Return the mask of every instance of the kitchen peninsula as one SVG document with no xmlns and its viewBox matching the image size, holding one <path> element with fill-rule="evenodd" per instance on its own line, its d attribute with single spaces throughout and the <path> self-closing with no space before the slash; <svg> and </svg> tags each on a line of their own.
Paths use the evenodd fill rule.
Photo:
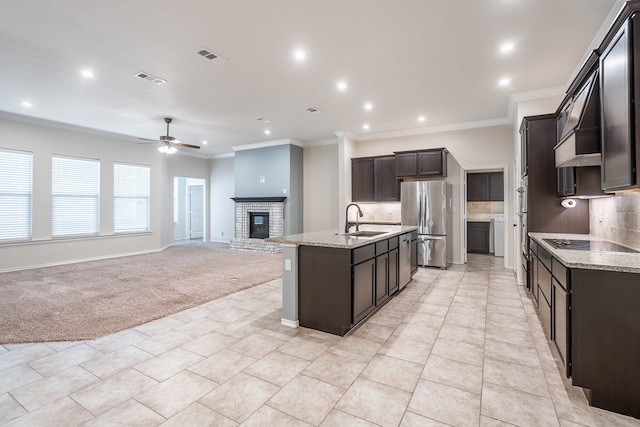
<svg viewBox="0 0 640 427">
<path fill-rule="evenodd" d="M 418 227 L 390 225 L 361 225 L 359 230 L 348 233 L 338 229 L 276 237 L 267 240 L 281 244 L 283 257 L 283 295 L 282 324 L 291 327 L 303 326 L 342 336 L 359 324 L 410 281 L 413 273 L 417 270 L 417 257 L 415 247 Z"/>
</svg>

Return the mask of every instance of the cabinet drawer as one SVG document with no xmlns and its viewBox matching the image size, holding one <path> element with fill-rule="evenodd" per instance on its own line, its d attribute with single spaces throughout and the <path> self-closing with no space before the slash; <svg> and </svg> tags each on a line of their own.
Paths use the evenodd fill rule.
<svg viewBox="0 0 640 427">
<path fill-rule="evenodd" d="M 552 273 L 554 277 L 562 286 L 565 290 L 569 289 L 568 283 L 569 284 L 568 272 L 569 270 L 560 262 L 556 259 L 552 257 Z"/>
<path fill-rule="evenodd" d="M 389 249 L 388 240 L 386 240 L 379 242 L 375 243 L 375 253 L 376 255 L 380 255 L 388 252 Z"/>
<path fill-rule="evenodd" d="M 375 244 L 371 244 L 366 246 L 358 248 L 352 250 L 352 264 L 358 264 L 365 261 L 375 257 Z"/>
<path fill-rule="evenodd" d="M 542 246 L 538 245 L 538 251 L 537 253 L 540 260 L 547 268 L 550 272 L 552 270 L 552 266 L 551 261 L 552 257 L 550 253 L 543 248 Z"/>
<path fill-rule="evenodd" d="M 399 238 L 400 237 L 396 236 L 391 238 L 388 240 L 389 247 L 389 251 L 398 248 L 399 244 Z"/>
</svg>

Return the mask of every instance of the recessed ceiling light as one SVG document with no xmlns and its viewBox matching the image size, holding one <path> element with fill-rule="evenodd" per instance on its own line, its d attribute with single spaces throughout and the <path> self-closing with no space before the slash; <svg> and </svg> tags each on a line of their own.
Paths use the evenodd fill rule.
<svg viewBox="0 0 640 427">
<path fill-rule="evenodd" d="M 508 42 L 504 42 L 500 47 L 500 52 L 504 54 L 511 52 L 515 47 L 515 43 L 510 41 L 506 41 Z"/>
<path fill-rule="evenodd" d="M 270 135 L 271 133 L 271 131 L 267 129 L 265 130 L 264 131 L 265 135 Z"/>
<path fill-rule="evenodd" d="M 34 105 L 31 102 L 27 101 L 23 101 L 21 104 L 23 107 L 28 108 L 32 107 Z"/>
<path fill-rule="evenodd" d="M 373 105 L 370 103 L 365 103 L 364 105 L 364 109 L 367 111 L 371 111 L 373 109 Z"/>
<path fill-rule="evenodd" d="M 426 119 L 426 117 L 424 116 L 419 116 L 418 119 L 419 122 L 424 122 Z"/>
<path fill-rule="evenodd" d="M 203 145 L 207 145 L 209 143 L 205 140 L 203 140 L 202 143 Z"/>
<path fill-rule="evenodd" d="M 366 123 L 361 127 L 365 130 L 371 129 L 370 128 L 369 124 L 366 124 Z"/>
<path fill-rule="evenodd" d="M 90 79 L 94 78 L 94 72 L 88 69 L 83 69 L 85 70 L 81 70 L 81 76 L 85 79 Z"/>
<path fill-rule="evenodd" d="M 300 62 L 304 61 L 306 58 L 306 53 L 305 51 L 301 49 L 296 49 L 298 50 L 295 50 L 293 55 L 296 60 Z"/>
<path fill-rule="evenodd" d="M 344 81 L 339 81 L 337 84 L 337 89 L 341 91 L 343 91 L 347 89 L 347 83 Z"/>
<path fill-rule="evenodd" d="M 504 87 L 506 87 L 511 82 L 510 78 L 506 77 L 502 77 L 498 82 L 498 85 Z"/>
</svg>

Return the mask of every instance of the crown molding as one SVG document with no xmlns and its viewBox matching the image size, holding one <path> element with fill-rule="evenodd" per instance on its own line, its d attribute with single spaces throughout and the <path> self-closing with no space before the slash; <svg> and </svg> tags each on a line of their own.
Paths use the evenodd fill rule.
<svg viewBox="0 0 640 427">
<path fill-rule="evenodd" d="M 270 147 L 282 145 L 294 145 L 298 146 L 303 147 L 303 144 L 299 141 L 292 139 L 283 139 L 279 140 L 276 140 L 257 143 L 248 144 L 237 146 L 231 146 L 232 150 L 237 151 L 241 151 L 262 148 Z"/>
<path fill-rule="evenodd" d="M 233 153 L 229 153 L 213 154 L 208 156 L 209 159 L 216 159 L 231 158 L 235 157 L 235 153 L 231 152 Z"/>
<path fill-rule="evenodd" d="M 304 144 L 304 148 L 311 147 L 334 145 L 338 144 L 338 139 L 324 139 L 326 140 L 322 140 L 306 142 Z"/>
<path fill-rule="evenodd" d="M 424 134 L 449 132 L 452 131 L 465 130 L 477 128 L 511 125 L 511 121 L 507 118 L 499 118 L 495 119 L 460 123 L 456 124 L 421 128 L 411 129 L 402 131 L 388 132 L 362 136 L 358 137 L 357 141 L 362 141 L 412 136 Z"/>
<path fill-rule="evenodd" d="M 514 123 L 517 118 L 517 108 L 518 104 L 523 102 L 552 97 L 557 96 L 564 96 L 566 91 L 566 86 L 556 86 L 554 87 L 531 91 L 523 92 L 510 95 L 509 100 L 507 118 L 510 122 Z"/>
<path fill-rule="evenodd" d="M 138 138 L 128 135 L 92 128 L 85 127 L 41 118 L 3 111 L 0 111 L 0 118 L 22 123 L 30 124 L 40 126 L 56 129 L 76 132 L 98 136 L 115 138 L 136 141 Z"/>
<path fill-rule="evenodd" d="M 358 136 L 354 134 L 347 131 L 335 131 L 334 134 L 339 138 L 346 138 L 351 140 L 356 141 L 358 140 Z"/>
</svg>

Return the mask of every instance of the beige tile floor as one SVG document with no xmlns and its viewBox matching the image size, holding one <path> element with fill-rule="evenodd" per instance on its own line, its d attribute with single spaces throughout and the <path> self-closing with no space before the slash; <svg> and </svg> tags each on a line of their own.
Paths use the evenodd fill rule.
<svg viewBox="0 0 640 427">
<path fill-rule="evenodd" d="M 514 281 L 512 272 L 501 268 L 502 258 L 470 256 L 467 266 L 455 266 L 448 270 L 420 269 L 412 282 L 357 331 L 345 339 L 305 328 L 291 329 L 280 326 L 281 281 L 274 281 L 138 327 L 92 341 L 0 346 L 0 425 L 23 426 L 75 425 L 190 426 L 506 426 L 640 426 L 640 421 L 587 406 L 583 393 L 562 379 L 529 298 Z"/>
</svg>

